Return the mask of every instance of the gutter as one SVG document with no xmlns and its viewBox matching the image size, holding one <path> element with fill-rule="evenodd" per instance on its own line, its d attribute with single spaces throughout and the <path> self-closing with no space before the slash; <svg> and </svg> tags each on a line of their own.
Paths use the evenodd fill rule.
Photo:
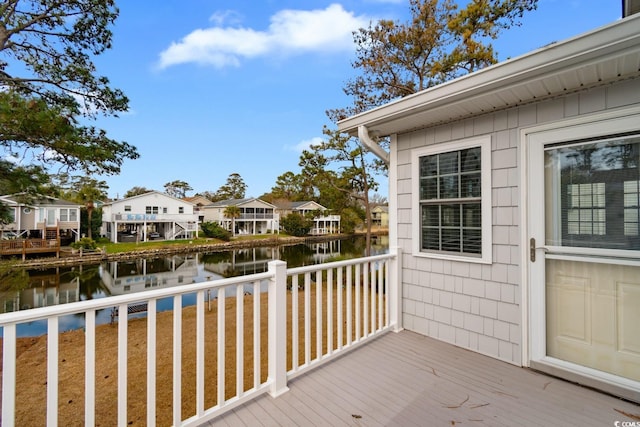
<svg viewBox="0 0 640 427">
<path fill-rule="evenodd" d="M 382 160 L 388 168 L 390 165 L 390 157 L 389 153 L 384 150 L 378 143 L 371 139 L 367 127 L 363 125 L 358 125 L 358 137 L 362 144 L 370 151 Z"/>
</svg>

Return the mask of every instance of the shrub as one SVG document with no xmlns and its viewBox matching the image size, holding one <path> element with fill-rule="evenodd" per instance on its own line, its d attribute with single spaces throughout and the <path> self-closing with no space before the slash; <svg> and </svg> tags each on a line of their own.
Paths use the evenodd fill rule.
<svg viewBox="0 0 640 427">
<path fill-rule="evenodd" d="M 74 249 L 95 249 L 97 248 L 97 244 L 93 239 L 86 237 L 84 237 L 79 240 L 71 243 L 70 247 Z"/>
<path fill-rule="evenodd" d="M 293 236 L 300 237 L 307 235 L 311 229 L 313 225 L 313 221 L 297 213 L 292 213 L 281 219 L 280 223 L 284 231 L 288 234 Z"/>
<path fill-rule="evenodd" d="M 201 224 L 201 229 L 205 236 L 211 238 L 216 238 L 225 241 L 229 241 L 231 238 L 231 233 L 223 228 L 216 222 L 205 222 Z"/>
</svg>

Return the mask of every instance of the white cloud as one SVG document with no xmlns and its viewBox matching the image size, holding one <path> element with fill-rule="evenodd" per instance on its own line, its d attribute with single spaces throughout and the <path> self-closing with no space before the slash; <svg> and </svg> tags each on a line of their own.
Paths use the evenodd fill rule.
<svg viewBox="0 0 640 427">
<path fill-rule="evenodd" d="M 302 153 L 303 150 L 308 150 L 311 145 L 315 145 L 319 144 L 324 141 L 323 138 L 319 137 L 314 137 L 308 140 L 304 140 L 295 145 L 286 145 L 284 148 L 287 150 Z"/>
<path fill-rule="evenodd" d="M 222 26 L 225 22 L 229 22 L 235 24 L 241 22 L 241 16 L 236 11 L 230 10 L 224 11 L 218 11 L 213 14 L 209 19 L 209 21 L 214 23 L 217 26 Z"/>
<path fill-rule="evenodd" d="M 216 26 L 204 29 L 196 29 L 177 42 L 173 42 L 167 49 L 160 53 L 159 67 L 163 68 L 184 63 L 194 63 L 222 68 L 228 66 L 239 66 L 242 60 L 274 54 L 283 55 L 308 52 L 330 52 L 350 50 L 354 49 L 352 32 L 368 25 L 371 19 L 364 16 L 357 17 L 351 12 L 346 11 L 340 4 L 332 4 L 325 9 L 309 10 L 282 10 L 271 17 L 268 30 L 260 31 L 249 28 L 219 26 L 230 16 L 236 17 L 228 12 L 215 13 L 210 19 Z"/>
</svg>

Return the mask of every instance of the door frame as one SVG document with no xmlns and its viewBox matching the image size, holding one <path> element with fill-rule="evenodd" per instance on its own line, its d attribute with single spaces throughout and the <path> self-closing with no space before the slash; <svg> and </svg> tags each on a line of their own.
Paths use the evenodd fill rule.
<svg viewBox="0 0 640 427">
<path fill-rule="evenodd" d="M 593 137 L 603 137 L 618 133 L 640 131 L 640 107 L 610 110 L 552 122 L 520 129 L 519 138 L 520 181 L 521 185 L 520 198 L 521 283 L 522 365 L 529 367 L 636 401 L 640 401 L 640 393 L 637 382 L 590 368 L 546 356 L 546 307 L 544 287 L 534 285 L 545 280 L 544 266 L 532 269 L 530 245 L 530 239 L 534 237 L 536 242 L 534 252 L 538 260 L 544 260 L 544 214 L 545 202 L 541 203 L 544 187 L 544 170 L 533 170 L 532 165 L 543 166 L 544 145 Z M 616 256 L 616 250 L 607 250 L 609 255 Z M 591 250 L 593 254 L 601 251 Z"/>
</svg>

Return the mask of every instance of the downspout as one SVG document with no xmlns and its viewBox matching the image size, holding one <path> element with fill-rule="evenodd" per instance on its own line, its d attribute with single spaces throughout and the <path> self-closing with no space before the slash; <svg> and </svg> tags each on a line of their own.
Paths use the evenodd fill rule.
<svg viewBox="0 0 640 427">
<path fill-rule="evenodd" d="M 388 168 L 390 165 L 390 158 L 389 153 L 384 150 L 380 145 L 371 139 L 368 129 L 363 124 L 358 127 L 358 137 L 361 142 L 367 149 L 373 153 L 382 160 L 383 160 Z"/>
</svg>

